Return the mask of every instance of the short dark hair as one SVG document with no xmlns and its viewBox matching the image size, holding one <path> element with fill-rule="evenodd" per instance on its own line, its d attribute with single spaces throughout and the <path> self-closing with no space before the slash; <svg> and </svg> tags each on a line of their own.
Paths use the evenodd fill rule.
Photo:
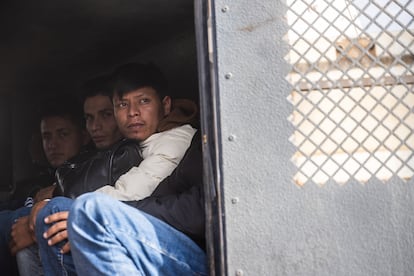
<svg viewBox="0 0 414 276">
<path fill-rule="evenodd" d="M 83 114 L 83 109 L 77 97 L 70 95 L 56 95 L 44 99 L 39 110 L 39 124 L 44 119 L 52 117 L 59 117 L 64 118 L 70 120 L 73 124 L 81 129 L 85 129 L 85 122 Z"/>
<path fill-rule="evenodd" d="M 86 99 L 92 97 L 100 95 L 109 97 L 109 98 L 112 102 L 112 96 L 111 79 L 110 75 L 102 75 L 91 78 L 84 82 L 80 89 L 80 94 L 81 102 L 84 103 Z"/>
<path fill-rule="evenodd" d="M 112 78 L 113 96 L 116 95 L 121 98 L 125 94 L 138 89 L 146 87 L 150 87 L 154 89 L 157 93 L 160 99 L 161 100 L 169 94 L 168 89 L 168 83 L 166 78 L 159 68 L 152 63 L 129 63 L 121 66 L 116 69 L 113 74 Z"/>
</svg>

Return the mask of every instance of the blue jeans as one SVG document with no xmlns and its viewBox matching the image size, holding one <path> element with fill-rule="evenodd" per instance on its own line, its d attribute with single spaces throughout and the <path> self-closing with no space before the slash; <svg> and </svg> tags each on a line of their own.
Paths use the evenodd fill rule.
<svg viewBox="0 0 414 276">
<path fill-rule="evenodd" d="M 67 241 L 64 241 L 54 246 L 49 246 L 46 239 L 43 238 L 43 233 L 46 232 L 50 225 L 44 223 L 44 218 L 49 215 L 55 213 L 62 211 L 69 211 L 74 201 L 71 199 L 63 197 L 56 197 L 52 199 L 40 210 L 36 219 L 36 231 L 35 231 L 37 242 L 39 249 L 39 253 L 44 275 L 77 275 L 75 269 L 71 253 L 63 254 L 59 252 L 63 246 Z"/>
<path fill-rule="evenodd" d="M 0 266 L 1 270 L 4 275 L 12 274 L 15 269 L 15 264 L 13 259 L 10 253 L 9 247 L 9 243 L 11 238 L 10 233 L 11 235 L 11 228 L 15 220 L 21 217 L 26 216 L 30 214 L 31 208 L 27 207 L 22 207 L 13 211 L 9 210 L 1 211 L 0 214 Z"/>
<path fill-rule="evenodd" d="M 21 276 L 33 276 L 31 275 L 42 276 L 43 274 L 43 269 L 40 260 L 38 247 L 37 243 L 32 245 L 19 251 L 16 255 L 17 263 L 19 274 Z"/>
<path fill-rule="evenodd" d="M 207 275 L 207 264 L 206 255 L 202 249 L 188 237 L 160 220 L 110 197 L 99 193 L 88 193 L 77 198 L 70 209 L 70 214 L 68 224 L 68 229 L 71 246 L 71 254 L 59 254 L 59 246 L 48 246 L 46 241 L 42 238 L 42 233 L 49 227 L 42 222 L 45 213 L 38 216 L 36 231 L 45 275 L 107 275 Z M 72 200 L 64 198 L 55 198 L 46 205 L 41 212 L 54 212 L 68 209 L 68 205 L 72 204 Z M 41 223 L 43 227 L 38 227 Z M 74 270 L 73 261 L 76 268 Z"/>
</svg>

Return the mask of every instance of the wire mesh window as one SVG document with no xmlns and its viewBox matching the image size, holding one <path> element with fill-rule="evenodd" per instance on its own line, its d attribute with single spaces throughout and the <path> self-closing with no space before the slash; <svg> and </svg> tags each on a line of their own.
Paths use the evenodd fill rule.
<svg viewBox="0 0 414 276">
<path fill-rule="evenodd" d="M 396 176 L 407 181 L 414 175 L 414 93 L 413 89 L 414 77 L 414 1 L 362 0 L 355 1 L 345 0 L 287 0 L 288 8 L 287 17 L 289 28 L 287 40 L 290 46 L 288 60 L 292 66 L 288 79 L 293 88 L 289 98 L 294 107 L 290 120 L 296 128 L 291 139 L 297 150 L 292 159 L 298 169 L 294 179 L 299 186 L 309 181 L 322 185 L 329 181 L 345 183 L 352 178 L 360 182 L 365 182 L 374 177 L 384 181 Z"/>
</svg>

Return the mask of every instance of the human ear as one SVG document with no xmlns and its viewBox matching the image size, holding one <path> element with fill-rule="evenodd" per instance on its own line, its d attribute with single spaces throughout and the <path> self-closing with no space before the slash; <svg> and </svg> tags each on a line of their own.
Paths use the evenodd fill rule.
<svg viewBox="0 0 414 276">
<path fill-rule="evenodd" d="M 169 96 L 165 96 L 162 101 L 163 110 L 164 112 L 164 116 L 168 115 L 171 111 L 171 97 Z"/>
</svg>

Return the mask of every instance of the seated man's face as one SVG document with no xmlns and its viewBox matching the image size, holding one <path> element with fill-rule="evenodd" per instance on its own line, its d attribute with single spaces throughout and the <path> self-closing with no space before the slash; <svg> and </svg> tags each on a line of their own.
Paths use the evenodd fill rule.
<svg viewBox="0 0 414 276">
<path fill-rule="evenodd" d="M 63 164 L 67 160 L 78 154 L 82 146 L 87 143 L 88 139 L 85 132 L 80 129 L 70 120 L 62 117 L 54 116 L 52 117 L 47 117 L 42 119 L 40 128 L 41 128 L 42 143 L 46 158 L 52 167 L 56 168 Z"/>
<path fill-rule="evenodd" d="M 121 99 L 116 93 L 113 98 L 114 104 L 115 116 L 119 129 L 124 136 L 130 139 L 134 139 L 139 141 L 143 141 L 156 132 L 160 121 L 162 119 L 170 112 L 171 104 L 171 99 L 167 95 L 161 102 L 156 91 L 150 87 L 144 87 L 124 94 Z"/>
<path fill-rule="evenodd" d="M 113 106 L 108 96 L 100 95 L 87 98 L 84 103 L 84 111 L 86 122 L 86 128 L 92 139 L 97 148 L 101 149 L 109 147 L 119 140 L 121 139 L 122 135 L 119 130 L 115 120 L 114 115 Z"/>
</svg>

